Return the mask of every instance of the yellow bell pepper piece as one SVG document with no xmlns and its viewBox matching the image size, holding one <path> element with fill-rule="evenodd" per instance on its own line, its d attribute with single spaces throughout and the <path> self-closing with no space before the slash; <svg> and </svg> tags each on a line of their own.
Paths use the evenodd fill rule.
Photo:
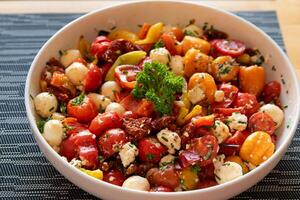
<svg viewBox="0 0 300 200">
<path fill-rule="evenodd" d="M 127 53 L 120 56 L 117 59 L 109 70 L 105 78 L 105 81 L 113 81 L 114 79 L 115 68 L 120 65 L 128 64 L 135 65 L 139 63 L 142 59 L 144 59 L 147 54 L 146 52 L 142 51 L 133 51 L 128 53 Z"/>
<path fill-rule="evenodd" d="M 191 103 L 188 97 L 188 95 L 187 91 L 183 93 L 181 99 L 182 100 L 184 104 L 187 109 L 190 109 L 191 105 Z"/>
<path fill-rule="evenodd" d="M 188 109 L 185 108 L 180 109 L 180 111 L 179 115 L 177 119 L 177 123 L 180 125 L 182 125 L 186 123 L 192 119 L 194 117 L 201 114 L 202 112 L 202 106 L 198 105 L 196 105 L 189 113 L 184 114 L 187 111 L 188 112 Z M 180 116 L 180 114 L 184 115 L 185 114 L 185 115 L 184 117 Z M 185 110 L 183 109 L 187 109 L 186 110 Z M 182 114 L 181 112 L 182 110 Z"/>
<path fill-rule="evenodd" d="M 158 23 L 157 23 L 151 26 L 147 34 L 145 39 L 136 41 L 135 43 L 140 45 L 147 44 L 151 44 L 157 42 L 159 39 L 163 29 L 164 24 L 160 22 Z"/>
<path fill-rule="evenodd" d="M 137 34 L 126 30 L 120 29 L 116 30 L 115 30 L 111 32 L 108 36 L 109 39 L 111 40 L 120 39 L 124 39 L 129 41 L 134 42 L 138 40 L 139 40 L 139 38 Z"/>
<path fill-rule="evenodd" d="M 89 175 L 95 178 L 102 180 L 103 178 L 103 172 L 100 170 L 99 169 L 95 170 L 89 170 L 82 168 L 80 168 L 80 170 Z"/>
</svg>

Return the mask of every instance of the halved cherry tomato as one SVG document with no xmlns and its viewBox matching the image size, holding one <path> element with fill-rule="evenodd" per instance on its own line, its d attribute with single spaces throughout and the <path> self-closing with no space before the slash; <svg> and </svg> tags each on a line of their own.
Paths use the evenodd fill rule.
<svg viewBox="0 0 300 200">
<path fill-rule="evenodd" d="M 264 86 L 262 94 L 262 96 L 265 102 L 268 103 L 277 98 L 279 98 L 281 91 L 281 86 L 279 82 L 275 81 L 272 81 L 268 83 Z"/>
<path fill-rule="evenodd" d="M 101 85 L 103 79 L 102 76 L 102 69 L 98 67 L 98 66 L 92 63 L 90 66 L 84 81 L 84 90 L 86 93 L 94 91 Z"/>
<path fill-rule="evenodd" d="M 119 103 L 120 102 L 129 95 L 130 95 L 131 91 L 132 90 L 126 90 L 124 89 L 119 92 L 115 92 L 114 94 L 115 98 L 115 101 Z"/>
<path fill-rule="evenodd" d="M 140 67 L 132 65 L 120 65 L 115 69 L 115 73 L 114 75 L 116 80 L 122 88 L 127 89 L 133 89 L 135 85 L 136 81 L 136 77 L 139 72 L 141 71 Z"/>
<path fill-rule="evenodd" d="M 176 38 L 173 33 L 165 33 L 163 34 L 162 34 L 161 38 L 166 48 L 170 53 L 172 55 L 176 55 L 177 53 L 176 42 Z"/>
<path fill-rule="evenodd" d="M 79 157 L 83 164 L 86 168 L 90 168 L 92 169 L 96 167 L 98 162 L 98 150 L 96 146 L 81 146 L 83 147 L 79 147 Z"/>
<path fill-rule="evenodd" d="M 197 152 L 190 150 L 182 150 L 181 152 L 180 150 L 179 156 L 179 160 L 180 164 L 183 168 L 196 164 L 200 161 L 201 161 L 201 157 Z"/>
<path fill-rule="evenodd" d="M 83 64 L 83 65 L 87 66 L 89 64 L 86 62 L 87 61 L 82 58 L 78 58 L 74 60 L 74 62 L 78 62 Z"/>
<path fill-rule="evenodd" d="M 123 182 L 125 181 L 125 177 L 123 173 L 119 170 L 114 169 L 108 172 L 104 173 L 103 179 L 104 181 L 115 185 L 122 186 Z"/>
<path fill-rule="evenodd" d="M 152 137 L 142 138 L 138 143 L 139 155 L 139 159 L 144 162 L 153 163 L 158 163 L 163 155 L 167 152 L 167 148 L 160 143 L 159 142 L 156 138 Z"/>
<path fill-rule="evenodd" d="M 84 124 L 79 123 L 77 119 L 72 117 L 69 117 L 65 118 L 62 122 L 64 126 L 66 131 L 65 132 L 67 136 L 69 136 L 73 134 L 77 133 L 81 131 L 89 129 L 88 128 L 88 126 Z"/>
<path fill-rule="evenodd" d="M 96 106 L 89 97 L 83 94 L 82 94 L 69 101 L 67 105 L 67 112 L 70 117 L 78 118 L 76 119 L 80 122 L 87 123 L 91 121 L 98 113 Z"/>
<path fill-rule="evenodd" d="M 148 171 L 146 177 L 149 181 L 151 184 L 159 186 L 164 186 L 169 188 L 174 189 L 179 186 L 179 177 L 177 172 L 174 167 L 175 166 L 169 165 L 159 169 L 157 168 L 153 168 Z"/>
<path fill-rule="evenodd" d="M 270 115 L 266 113 L 258 113 L 260 112 L 253 114 L 250 118 L 248 124 L 249 129 L 251 132 L 262 131 L 266 132 L 270 135 L 272 135 L 275 131 L 276 128 L 274 127 L 276 126 L 275 123 Z"/>
<path fill-rule="evenodd" d="M 258 103 L 256 98 L 255 95 L 254 95 L 247 93 L 241 93 L 239 92 L 234 102 L 234 107 L 238 108 L 241 107 L 245 110 L 245 114 L 249 117 L 256 112 L 257 112 L 260 107 L 260 104 Z"/>
<path fill-rule="evenodd" d="M 144 23 L 140 30 L 138 34 L 138 37 L 141 39 L 145 39 L 145 38 L 147 34 L 149 29 L 150 29 L 151 25 L 147 23 Z"/>
<path fill-rule="evenodd" d="M 112 65 L 111 63 L 107 63 L 105 64 L 101 67 L 102 71 L 102 80 L 105 80 L 105 78 L 108 72 Z"/>
<path fill-rule="evenodd" d="M 221 53 L 223 55 L 227 55 L 232 57 L 236 57 L 242 55 L 244 52 L 246 48 L 245 44 L 243 42 L 235 40 L 231 40 L 221 39 L 222 40 L 218 40 L 215 44 L 215 47 L 217 51 Z"/>
<path fill-rule="evenodd" d="M 191 119 L 193 120 L 191 120 L 193 124 L 194 124 L 196 128 L 203 126 L 213 126 L 215 117 L 212 113 L 212 115 L 204 116 L 197 116 L 193 118 Z"/>
<path fill-rule="evenodd" d="M 221 115 L 225 116 L 229 116 L 233 114 L 232 113 L 236 112 L 240 113 L 244 113 L 244 108 L 242 107 L 238 107 L 240 108 L 214 108 L 214 112 Z"/>
<path fill-rule="evenodd" d="M 174 35 L 175 36 L 177 41 L 182 41 L 182 40 L 184 36 L 184 34 L 181 28 L 177 27 L 173 27 L 172 26 L 171 31 Z"/>
<path fill-rule="evenodd" d="M 113 128 L 115 129 L 110 129 L 106 131 L 103 135 L 99 137 L 98 141 L 98 145 L 101 156 L 102 155 L 106 158 L 110 157 L 112 155 L 120 150 L 124 144 L 128 142 L 128 138 L 126 134 L 122 129 L 118 128 Z"/>
<path fill-rule="evenodd" d="M 128 95 L 128 96 L 122 99 L 120 103 L 125 109 L 131 111 L 141 117 L 150 117 L 154 110 L 154 106 L 152 102 L 145 99 L 140 99 L 142 100 L 135 99 L 132 95 Z"/>
<path fill-rule="evenodd" d="M 111 42 L 107 37 L 103 36 L 98 36 L 95 41 L 91 44 L 91 48 L 90 50 L 91 54 L 95 55 L 95 56 L 99 57 L 107 50 L 110 45 Z"/>
<path fill-rule="evenodd" d="M 212 108 L 214 111 L 214 108 L 226 108 L 230 107 L 235 99 L 237 94 L 239 90 L 237 87 L 231 84 L 225 83 L 224 83 L 219 86 L 218 85 L 218 90 L 222 90 L 224 93 L 224 100 L 221 102 L 215 102 L 212 104 Z"/>
<path fill-rule="evenodd" d="M 90 124 L 89 129 L 91 132 L 97 136 L 98 136 L 104 131 L 108 129 L 117 128 L 121 128 L 122 124 L 122 120 L 116 112 L 105 112 L 105 113 L 97 115 L 92 121 Z"/>
<path fill-rule="evenodd" d="M 243 130 L 245 131 L 238 131 L 232 136 L 227 139 L 224 143 L 220 145 L 220 149 L 219 152 L 225 154 L 226 156 L 230 156 L 238 154 L 239 150 L 241 146 L 245 140 L 250 134 L 247 130 Z"/>
<path fill-rule="evenodd" d="M 152 187 L 150 190 L 150 192 L 173 192 L 173 189 L 163 186 L 155 186 L 157 187 Z"/>
</svg>

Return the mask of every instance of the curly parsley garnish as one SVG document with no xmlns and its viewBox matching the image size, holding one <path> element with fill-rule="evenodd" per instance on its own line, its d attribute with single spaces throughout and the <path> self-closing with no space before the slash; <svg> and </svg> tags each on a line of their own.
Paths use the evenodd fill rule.
<svg viewBox="0 0 300 200">
<path fill-rule="evenodd" d="M 72 106 L 78 106 L 82 104 L 85 98 L 85 96 L 83 93 L 81 94 L 72 100 L 72 103 L 71 101 Z"/>
</svg>

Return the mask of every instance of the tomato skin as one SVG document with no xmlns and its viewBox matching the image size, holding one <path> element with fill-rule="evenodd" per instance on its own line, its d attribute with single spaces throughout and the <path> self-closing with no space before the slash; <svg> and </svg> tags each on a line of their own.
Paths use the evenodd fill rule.
<svg viewBox="0 0 300 200">
<path fill-rule="evenodd" d="M 173 192 L 173 189 L 163 186 L 155 186 L 157 187 L 152 187 L 150 190 L 150 192 Z"/>
<path fill-rule="evenodd" d="M 144 23 L 140 30 L 138 34 L 138 36 L 140 39 L 144 39 L 145 38 L 147 34 L 149 29 L 150 29 L 151 25 L 147 23 Z"/>
<path fill-rule="evenodd" d="M 272 118 L 271 116 L 266 113 L 256 113 L 252 115 L 249 120 L 248 125 L 250 132 L 262 131 L 266 132 L 270 135 L 272 135 L 275 131 L 275 123 Z"/>
<path fill-rule="evenodd" d="M 143 162 L 154 163 L 154 164 L 159 162 L 162 156 L 167 152 L 167 148 L 160 143 L 159 142 L 156 138 L 152 137 L 142 138 L 138 143 L 139 155 L 139 159 Z"/>
<path fill-rule="evenodd" d="M 218 90 L 222 90 L 224 93 L 224 100 L 221 102 L 214 102 L 212 106 L 213 110 L 215 108 L 227 108 L 231 106 L 233 102 L 236 98 L 237 94 L 239 90 L 236 86 L 226 83 L 222 83 L 224 84 L 219 85 Z"/>
<path fill-rule="evenodd" d="M 105 64 L 101 67 L 102 71 L 102 80 L 105 80 L 105 78 L 108 72 L 112 65 L 111 63 L 107 63 Z"/>
<path fill-rule="evenodd" d="M 67 127 L 65 133 L 66 131 L 66 135 L 69 136 L 73 134 L 77 133 L 81 131 L 89 129 L 87 128 L 89 127 L 84 124 L 79 123 L 77 119 L 72 117 L 68 117 L 66 118 L 62 121 L 62 122 L 65 127 Z"/>
<path fill-rule="evenodd" d="M 98 145 L 100 153 L 100 155 L 102 155 L 106 158 L 108 158 L 114 154 L 119 151 L 119 150 L 124 144 L 128 142 L 128 139 L 126 134 L 122 129 L 118 128 L 113 128 L 115 129 L 110 129 L 106 131 L 103 135 L 99 137 L 98 141 Z"/>
<path fill-rule="evenodd" d="M 180 165 L 184 168 L 188 167 L 189 166 L 193 165 L 199 162 L 200 160 L 201 162 L 201 156 L 197 153 L 195 151 L 187 150 L 184 150 L 180 151 L 179 155 L 179 159 Z"/>
<path fill-rule="evenodd" d="M 268 103 L 279 98 L 281 91 L 281 86 L 279 82 L 275 81 L 272 81 L 268 83 L 264 86 L 262 94 L 262 96 L 264 100 L 264 102 Z"/>
<path fill-rule="evenodd" d="M 101 57 L 102 54 L 107 50 L 111 43 L 111 42 L 107 37 L 103 36 L 98 36 L 96 39 L 91 45 L 90 51 L 91 53 L 92 54 L 98 57 L 98 58 Z"/>
<path fill-rule="evenodd" d="M 212 126 L 214 123 L 215 116 L 213 115 L 210 115 L 206 116 L 198 116 L 191 119 L 193 120 L 191 120 L 193 124 L 194 124 L 196 128 L 198 128 L 202 126 Z"/>
<path fill-rule="evenodd" d="M 115 79 L 122 88 L 127 89 L 133 89 L 135 85 L 136 81 L 136 77 L 139 72 L 141 71 L 140 67 L 132 65 L 119 65 L 115 70 L 115 75 L 114 73 Z"/>
<path fill-rule="evenodd" d="M 175 46 L 176 42 L 176 38 L 173 33 L 163 33 L 161 37 L 162 40 L 166 48 L 170 53 L 172 55 L 176 55 L 177 53 L 176 44 Z"/>
<path fill-rule="evenodd" d="M 214 180 L 212 179 L 207 179 L 209 180 L 200 181 L 198 185 L 198 189 L 201 189 L 211 187 L 219 184 Z"/>
<path fill-rule="evenodd" d="M 93 168 L 97 165 L 98 161 L 98 151 L 97 147 L 93 146 L 90 146 L 86 147 L 79 147 L 79 157 L 84 164 L 85 167 L 89 168 Z"/>
<path fill-rule="evenodd" d="M 97 136 L 98 136 L 104 131 L 108 129 L 117 128 L 121 128 L 122 124 L 122 120 L 116 112 L 106 112 L 102 114 L 98 114 L 91 122 L 89 128 L 90 131 Z"/>
<path fill-rule="evenodd" d="M 154 111 L 154 106 L 152 102 L 145 99 L 138 100 L 133 97 L 132 95 L 128 95 L 127 97 L 123 98 L 121 102 L 120 103 L 125 109 L 131 111 L 135 114 L 141 117 L 147 117 L 151 116 Z"/>
<path fill-rule="evenodd" d="M 258 103 L 256 98 L 255 95 L 254 95 L 247 93 L 241 93 L 239 92 L 234 102 L 234 107 L 238 108 L 241 107 L 245 110 L 245 114 L 249 117 L 253 114 L 257 112 L 259 110 L 260 106 L 260 104 Z"/>
<path fill-rule="evenodd" d="M 119 170 L 114 169 L 108 172 L 105 172 L 103 178 L 104 181 L 115 185 L 122 186 L 123 182 L 125 181 L 125 177 L 123 173 Z"/>
<path fill-rule="evenodd" d="M 115 99 L 115 100 L 117 103 L 121 102 L 124 98 L 131 94 L 131 90 L 123 90 L 125 89 L 121 90 L 120 92 L 116 92 L 114 93 Z"/>
<path fill-rule="evenodd" d="M 163 168 L 164 169 L 153 168 L 148 171 L 146 177 L 150 183 L 154 185 L 167 187 L 171 189 L 174 189 L 179 186 L 179 177 L 174 167 L 175 166 L 169 165 Z"/>
<path fill-rule="evenodd" d="M 98 65 L 92 64 L 91 64 L 84 81 L 84 90 L 86 93 L 91 92 L 97 90 L 101 84 L 103 79 L 102 76 L 102 69 L 97 66 Z"/>
<path fill-rule="evenodd" d="M 238 112 L 243 114 L 244 113 L 244 109 L 241 107 L 237 108 L 214 108 L 214 112 L 215 112 L 224 116 L 229 116 L 233 114 L 231 113 Z"/>
<path fill-rule="evenodd" d="M 250 134 L 251 133 L 246 130 L 242 131 L 238 131 L 232 136 L 227 139 L 224 143 L 220 145 L 220 149 L 219 152 L 225 154 L 226 156 L 230 156 L 238 154 L 240 148 L 243 143 Z"/>
<path fill-rule="evenodd" d="M 172 26 L 171 31 L 174 35 L 175 36 L 177 41 L 182 41 L 182 40 L 184 36 L 184 34 L 181 28 L 177 27 L 173 27 Z"/>
<path fill-rule="evenodd" d="M 97 108 L 96 106 L 88 96 L 84 96 L 84 98 L 82 102 L 77 105 L 75 105 L 75 102 L 77 98 L 81 98 L 79 97 L 77 97 L 69 101 L 67 105 L 67 112 L 70 117 L 72 117 L 76 118 L 79 122 L 86 123 L 90 122 L 98 113 Z"/>
<path fill-rule="evenodd" d="M 235 40 L 231 40 L 221 39 L 215 43 L 215 47 L 217 51 L 223 55 L 227 55 L 233 57 L 237 57 L 243 54 L 246 48 L 245 44 L 243 42 Z"/>
<path fill-rule="evenodd" d="M 71 134 L 71 136 L 62 142 L 60 146 L 60 150 L 59 154 L 62 156 L 66 157 L 68 161 L 70 161 L 74 158 L 76 157 L 77 153 L 75 150 L 76 149 L 76 145 L 75 145 L 73 136 Z"/>
</svg>

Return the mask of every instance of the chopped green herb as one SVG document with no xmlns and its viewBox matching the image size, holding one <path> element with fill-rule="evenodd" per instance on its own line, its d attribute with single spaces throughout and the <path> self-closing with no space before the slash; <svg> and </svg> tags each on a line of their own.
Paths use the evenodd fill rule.
<svg viewBox="0 0 300 200">
<path fill-rule="evenodd" d="M 110 29 L 110 30 L 114 30 L 118 27 L 114 26 L 111 28 Z"/>
<path fill-rule="evenodd" d="M 208 26 L 208 22 L 205 22 L 202 28 L 203 31 L 207 30 Z"/>
<path fill-rule="evenodd" d="M 142 28 L 144 26 L 141 24 L 136 25 L 140 28 Z"/>
<path fill-rule="evenodd" d="M 97 112 L 102 113 L 106 112 L 105 111 L 104 107 L 103 109 L 101 105 L 100 104 L 99 111 Z"/>
<path fill-rule="evenodd" d="M 194 19 L 190 19 L 189 22 L 188 26 L 189 25 L 195 24 L 196 20 Z"/>
<path fill-rule="evenodd" d="M 276 71 L 276 68 L 273 64 L 272 69 L 272 71 Z"/>
<path fill-rule="evenodd" d="M 219 75 L 221 75 L 228 74 L 231 70 L 231 66 L 224 64 L 219 64 L 219 72 L 218 70 Z"/>
<path fill-rule="evenodd" d="M 54 107 L 51 107 L 49 110 L 51 113 L 54 109 Z"/>
<path fill-rule="evenodd" d="M 60 105 L 60 109 L 61 113 L 66 114 L 66 103 L 64 102 L 63 101 Z"/>
<path fill-rule="evenodd" d="M 201 167 L 198 165 L 193 165 L 191 168 L 191 170 L 195 173 L 197 173 L 201 171 Z"/>
<path fill-rule="evenodd" d="M 32 100 L 34 100 L 33 96 L 30 94 L 31 101 Z"/>
<path fill-rule="evenodd" d="M 287 125 L 287 129 L 288 128 L 291 126 Z"/>
<path fill-rule="evenodd" d="M 220 182 L 221 178 L 220 177 L 215 174 L 215 176 Z"/>
<path fill-rule="evenodd" d="M 64 53 L 62 50 L 59 50 L 59 54 L 61 57 Z"/>
<path fill-rule="evenodd" d="M 184 35 L 189 36 L 197 37 L 197 34 L 190 30 L 185 30 L 184 33 Z"/>
<path fill-rule="evenodd" d="M 210 158 L 212 154 L 212 148 L 213 147 L 209 146 L 207 154 L 202 158 L 205 160 L 211 159 Z"/>
<path fill-rule="evenodd" d="M 153 46 L 152 49 L 155 49 L 164 47 L 164 42 L 162 40 L 158 40 Z"/>
<path fill-rule="evenodd" d="M 72 101 L 72 103 L 71 101 L 72 106 L 78 106 L 82 104 L 85 98 L 85 95 L 82 93 L 74 99 Z"/>
<path fill-rule="evenodd" d="M 165 141 L 168 142 L 168 139 L 166 137 L 162 136 L 161 138 Z"/>
<path fill-rule="evenodd" d="M 74 130 L 74 127 L 66 125 L 64 127 L 66 131 L 70 131 Z"/>
<path fill-rule="evenodd" d="M 103 156 L 98 156 L 98 160 L 101 162 L 103 162 L 105 160 Z"/>
<path fill-rule="evenodd" d="M 284 109 L 288 108 L 288 105 L 286 105 L 283 107 Z"/>
<path fill-rule="evenodd" d="M 285 84 L 285 80 L 282 78 L 281 80 L 282 84 Z"/>
<path fill-rule="evenodd" d="M 247 122 L 242 121 L 238 121 L 238 123 L 243 124 L 247 124 Z"/>
<path fill-rule="evenodd" d="M 180 177 L 180 184 L 183 185 L 184 185 L 184 179 Z"/>
<path fill-rule="evenodd" d="M 41 134 L 45 133 L 44 132 L 44 127 L 46 122 L 50 120 L 50 117 L 46 119 L 42 119 L 36 122 L 38 128 Z"/>
<path fill-rule="evenodd" d="M 147 160 L 150 160 L 148 161 L 153 160 L 154 156 L 153 154 L 147 154 L 146 157 L 147 155 Z"/>
</svg>

